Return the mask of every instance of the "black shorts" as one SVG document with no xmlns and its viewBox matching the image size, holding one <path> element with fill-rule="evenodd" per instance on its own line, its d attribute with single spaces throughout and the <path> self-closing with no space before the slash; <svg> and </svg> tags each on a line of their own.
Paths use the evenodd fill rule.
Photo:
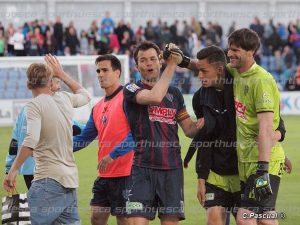
<svg viewBox="0 0 300 225">
<path fill-rule="evenodd" d="M 125 185 L 128 178 L 128 177 L 105 178 L 97 177 L 97 178 L 94 183 L 92 190 L 93 195 L 90 204 L 92 206 L 97 206 L 104 207 L 105 212 L 109 212 L 113 215 L 118 216 L 125 216 L 126 210 L 126 200 L 124 197 Z"/>
<path fill-rule="evenodd" d="M 241 182 L 241 207 L 249 210 L 255 212 L 261 213 L 267 211 L 274 211 L 275 209 L 276 201 L 279 188 L 280 181 L 280 177 L 275 175 L 270 174 L 269 176 L 270 178 L 270 182 L 273 194 L 266 200 L 261 201 L 257 201 L 253 198 L 249 197 L 252 196 L 251 192 L 254 182 L 255 177 L 254 175 L 250 175 L 246 182 Z"/>
<path fill-rule="evenodd" d="M 234 193 L 228 192 L 214 185 L 210 184 L 206 182 L 205 187 L 206 185 L 206 200 L 203 207 L 207 208 L 216 206 L 220 206 L 225 207 L 227 211 L 235 212 L 238 206 L 239 208 L 240 204 L 240 197 L 241 193 L 239 191 Z"/>
<path fill-rule="evenodd" d="M 154 219 L 157 211 L 160 218 L 164 216 L 174 216 L 181 220 L 185 219 L 184 212 L 184 204 L 183 181 L 183 172 L 182 168 L 169 170 L 159 170 L 148 168 L 133 166 L 131 175 L 126 189 L 127 195 L 126 209 L 128 217 L 143 217 L 152 220 Z"/>
</svg>

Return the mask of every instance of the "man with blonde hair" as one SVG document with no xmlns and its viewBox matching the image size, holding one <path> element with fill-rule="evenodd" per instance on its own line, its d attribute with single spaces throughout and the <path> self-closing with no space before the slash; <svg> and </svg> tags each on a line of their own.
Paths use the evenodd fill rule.
<svg viewBox="0 0 300 225">
<path fill-rule="evenodd" d="M 78 186 L 78 173 L 73 153 L 72 138 L 72 128 L 73 108 L 82 106 L 88 103 L 90 99 L 88 92 L 84 89 L 63 70 L 58 60 L 54 56 L 48 55 L 44 58 L 47 64 L 37 63 L 31 64 L 27 71 L 27 86 L 31 90 L 34 97 L 27 105 L 27 132 L 20 151 L 8 174 L 3 182 L 3 186 L 8 192 L 16 187 L 16 177 L 18 169 L 25 159 L 32 154 L 36 161 L 36 168 L 33 181 L 28 194 L 28 200 L 31 213 L 31 224 L 80 224 L 79 214 L 78 214 L 76 189 Z M 74 94 L 63 92 L 53 92 L 51 89 L 51 82 L 53 74 L 58 77 L 72 90 Z"/>
</svg>

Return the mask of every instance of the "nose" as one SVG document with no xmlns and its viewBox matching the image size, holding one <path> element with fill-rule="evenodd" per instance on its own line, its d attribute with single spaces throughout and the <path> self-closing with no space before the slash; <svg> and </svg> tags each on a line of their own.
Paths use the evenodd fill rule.
<svg viewBox="0 0 300 225">
<path fill-rule="evenodd" d="M 199 70 L 198 77 L 200 80 L 203 80 L 204 76 L 203 78 L 203 73 L 200 71 Z"/>
</svg>

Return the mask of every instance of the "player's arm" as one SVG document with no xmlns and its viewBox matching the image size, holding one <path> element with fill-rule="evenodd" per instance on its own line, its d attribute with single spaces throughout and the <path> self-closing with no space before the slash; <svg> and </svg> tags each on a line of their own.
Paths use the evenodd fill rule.
<svg viewBox="0 0 300 225">
<path fill-rule="evenodd" d="M 269 162 L 271 153 L 273 137 L 273 119 L 274 113 L 272 112 L 262 112 L 257 114 L 258 123 L 259 125 L 258 144 L 259 156 L 258 161 L 260 161 Z"/>
<path fill-rule="evenodd" d="M 36 146 L 40 138 L 41 124 L 41 120 L 40 111 L 38 106 L 31 102 L 31 103 L 27 104 L 27 113 L 26 117 L 27 121 L 27 131 L 26 136 L 23 142 L 20 152 L 17 156 L 8 174 L 4 180 L 3 183 L 3 187 L 8 191 L 9 191 L 16 186 L 16 178 L 17 172 L 19 168 L 29 156 L 31 156 L 33 150 Z"/>
<path fill-rule="evenodd" d="M 159 80 L 153 87 L 151 90 L 145 89 L 142 90 L 136 93 L 136 101 L 138 104 L 147 105 L 159 105 L 163 99 L 167 92 L 168 88 L 170 84 L 177 65 L 180 58 L 178 55 L 173 55 L 167 60 L 167 65 L 161 76 Z"/>
<path fill-rule="evenodd" d="M 6 157 L 5 170 L 5 172 L 7 175 L 17 155 L 18 145 L 18 141 L 13 138 L 12 138 L 10 143 L 8 153 Z"/>
<path fill-rule="evenodd" d="M 204 123 L 203 117 L 202 119 L 198 119 L 197 122 L 192 121 L 192 120 L 190 117 L 180 122 L 179 123 L 179 124 L 183 131 L 185 135 L 186 136 L 190 138 L 196 137 L 195 136 L 199 130 L 200 129 L 203 127 Z"/>
<path fill-rule="evenodd" d="M 86 125 L 81 131 L 80 135 L 77 135 L 73 137 L 73 152 L 79 151 L 80 150 L 86 147 L 97 137 L 98 133 L 97 129 L 96 129 L 93 117 L 93 109 Z"/>
<path fill-rule="evenodd" d="M 53 71 L 54 75 L 61 79 L 71 90 L 74 93 L 83 88 L 78 82 L 71 78 L 71 76 L 64 71 L 57 58 L 56 57 L 51 55 L 52 54 L 48 54 L 45 56 L 45 60 L 47 64 Z"/>
<path fill-rule="evenodd" d="M 48 54 L 45 56 L 45 60 L 48 66 L 52 68 L 54 75 L 61 79 L 71 90 L 76 95 L 70 95 L 73 107 L 80 107 L 90 102 L 91 98 L 91 97 L 87 90 L 85 89 L 76 81 L 68 74 L 64 71 L 57 58 L 56 57 L 51 55 L 52 54 Z"/>
<path fill-rule="evenodd" d="M 98 165 L 98 169 L 101 173 L 105 172 L 106 169 L 109 164 L 114 160 L 120 156 L 122 156 L 133 150 L 134 146 L 134 142 L 133 137 L 131 132 L 129 132 L 125 139 L 119 144 L 107 155 L 102 158 Z"/>
</svg>

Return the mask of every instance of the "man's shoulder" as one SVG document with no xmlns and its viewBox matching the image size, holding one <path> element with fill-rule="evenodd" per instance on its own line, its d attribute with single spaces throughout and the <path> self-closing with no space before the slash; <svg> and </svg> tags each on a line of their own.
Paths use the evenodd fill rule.
<svg viewBox="0 0 300 225">
<path fill-rule="evenodd" d="M 138 90 L 142 88 L 142 86 L 141 82 L 136 82 L 134 83 L 127 83 L 124 87 L 124 91 L 126 92 L 128 91 L 134 93 Z"/>
</svg>

